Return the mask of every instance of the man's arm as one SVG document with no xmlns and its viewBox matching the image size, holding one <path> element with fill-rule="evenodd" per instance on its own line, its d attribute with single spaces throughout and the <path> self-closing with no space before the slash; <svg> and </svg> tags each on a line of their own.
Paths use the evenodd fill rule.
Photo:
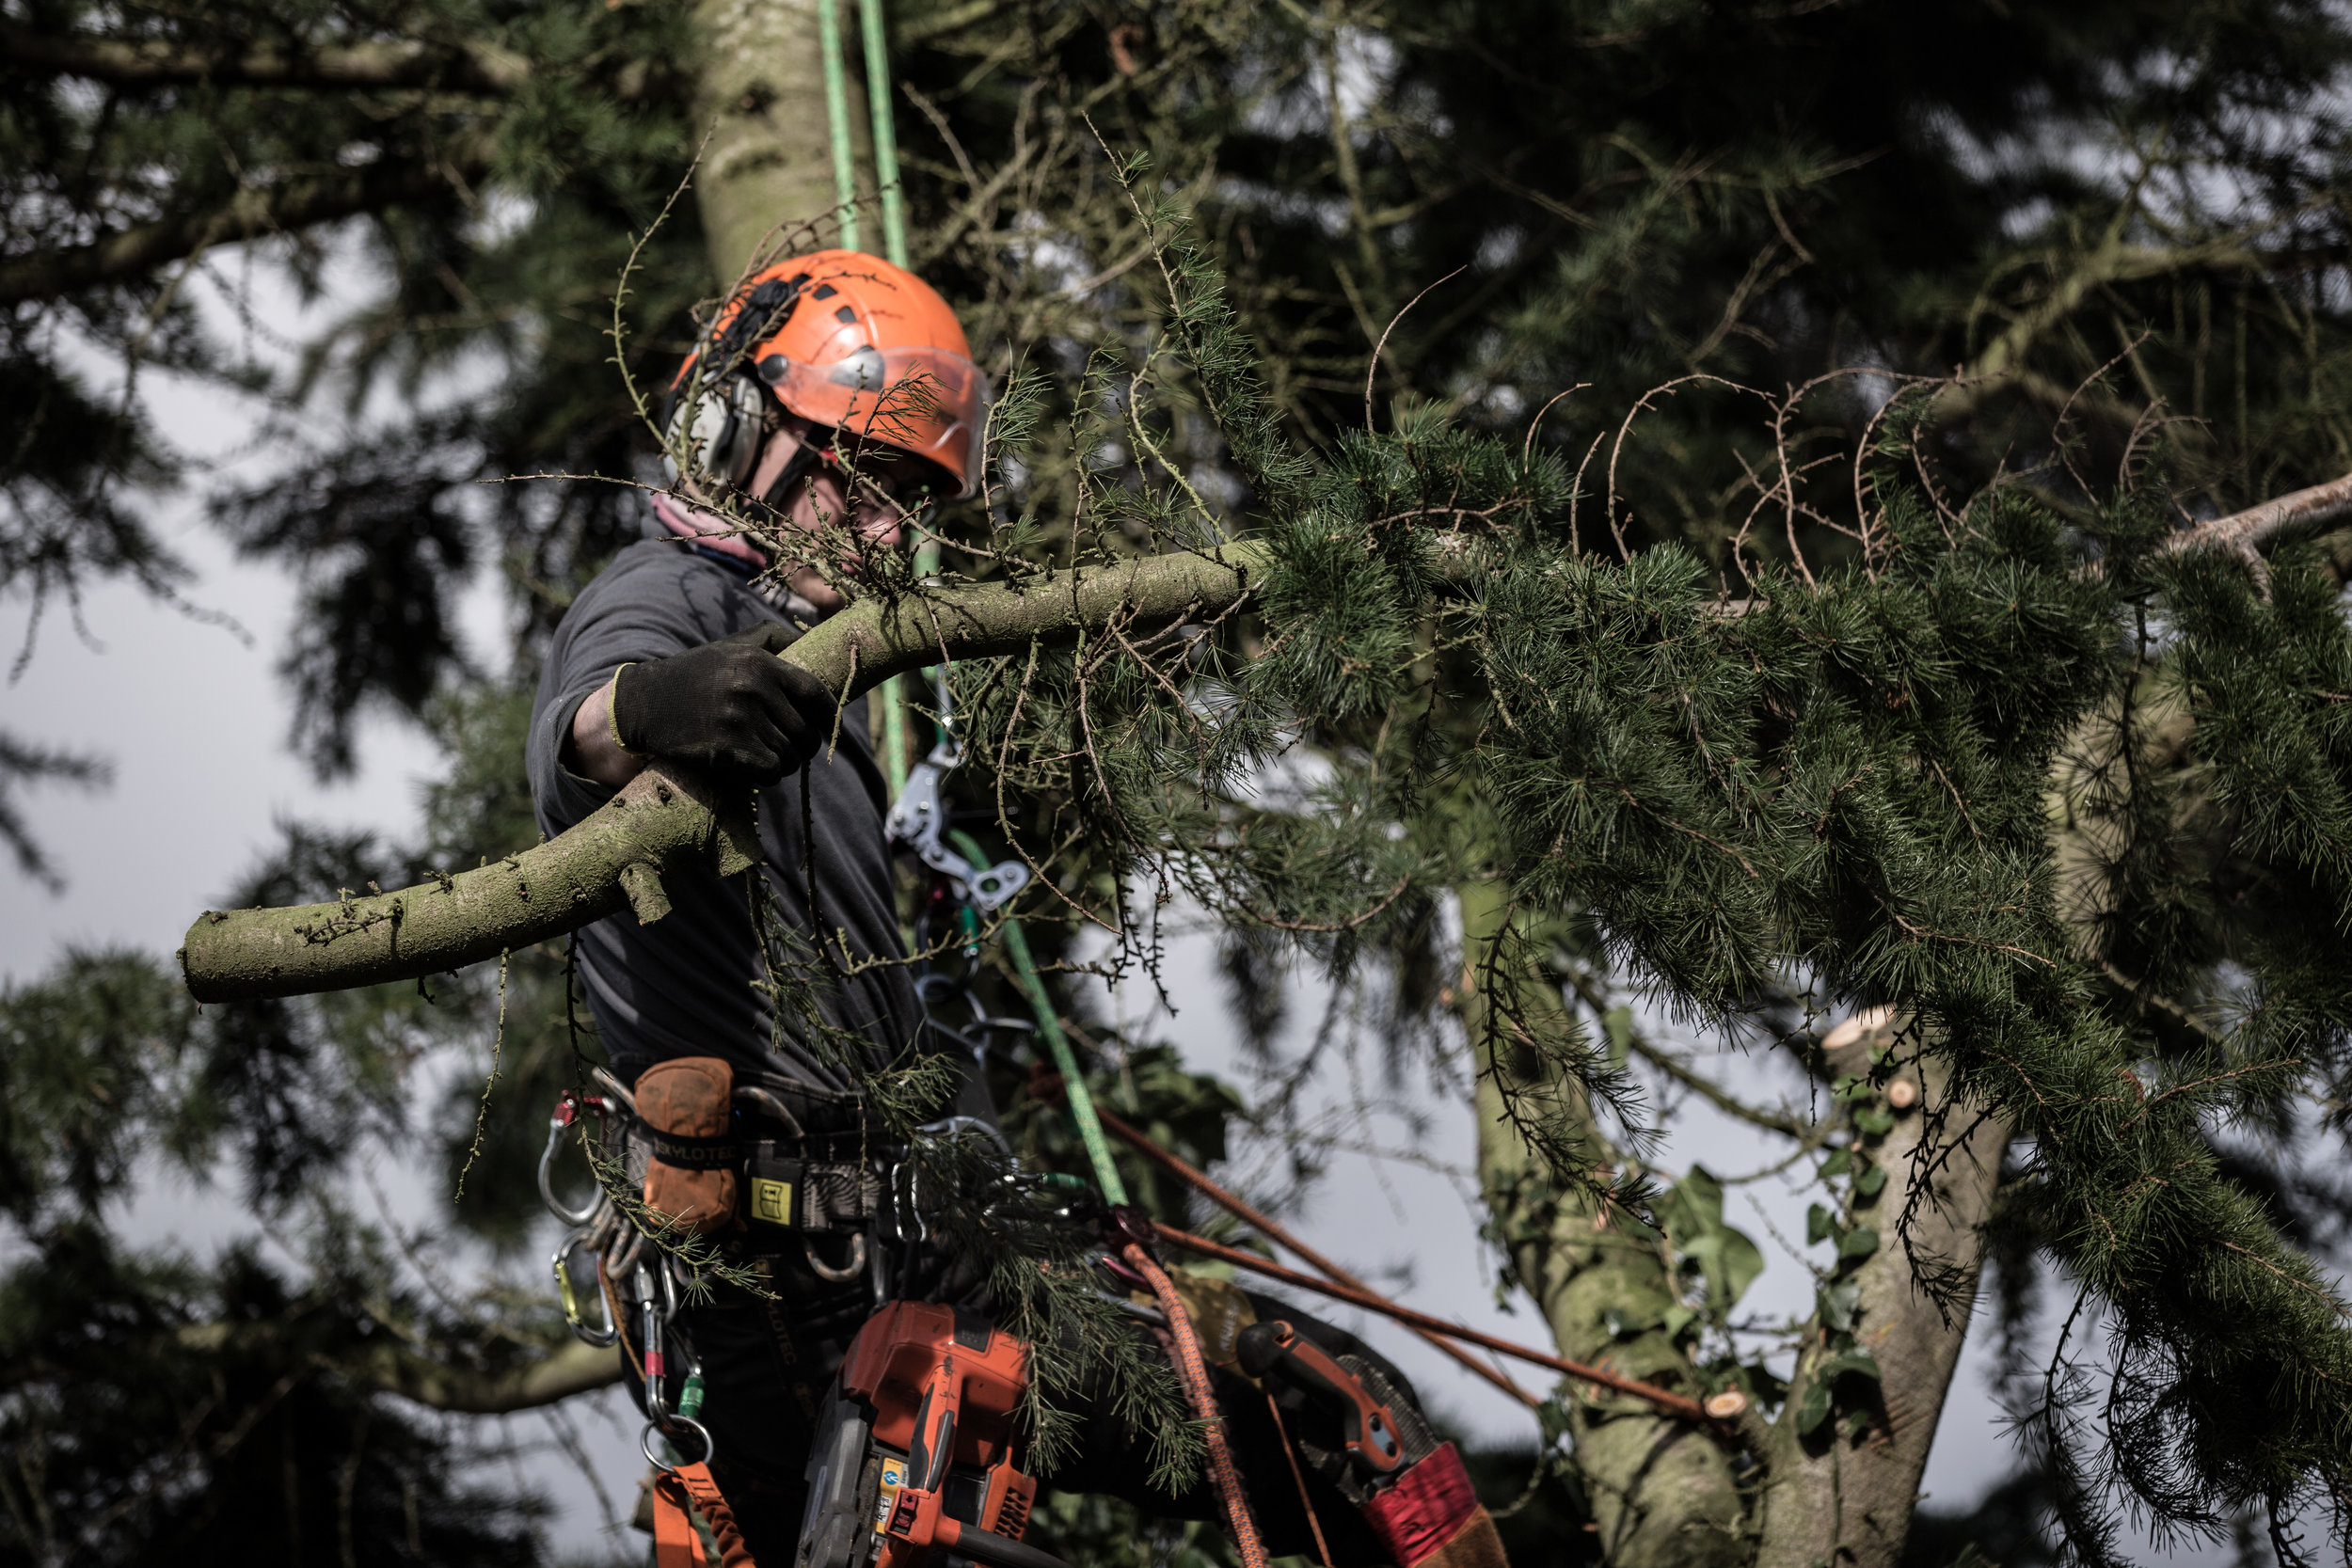
<svg viewBox="0 0 2352 1568">
<path fill-rule="evenodd" d="M 561 755 L 564 766 L 578 776 L 616 790 L 642 770 L 647 759 L 626 752 L 616 740 L 611 717 L 613 685 L 610 680 L 584 698 L 576 710 Z"/>
</svg>

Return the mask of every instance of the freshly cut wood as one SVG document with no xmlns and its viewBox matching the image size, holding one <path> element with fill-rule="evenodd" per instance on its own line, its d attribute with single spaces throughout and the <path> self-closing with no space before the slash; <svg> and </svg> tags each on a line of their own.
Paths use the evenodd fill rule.
<svg viewBox="0 0 2352 1568">
<path fill-rule="evenodd" d="M 629 906 L 649 922 L 669 909 L 659 879 L 663 869 L 702 859 L 730 876 L 756 862 L 747 810 L 717 798 L 707 784 L 673 768 L 656 764 L 640 774 L 605 808 L 545 844 L 470 870 L 442 875 L 410 888 L 298 907 L 204 912 L 191 927 L 178 955 L 190 993 L 202 1002 L 282 997 L 425 976 L 472 964 L 563 934 Z M 847 702 L 898 673 L 954 658 L 997 657 L 1074 641 L 1085 632 L 1115 625 L 1145 629 L 1223 611 L 1262 580 L 1267 559 L 1263 546 L 1244 544 L 1208 553 L 1163 556 L 863 601 L 827 621 L 780 656 L 816 673 Z"/>
</svg>

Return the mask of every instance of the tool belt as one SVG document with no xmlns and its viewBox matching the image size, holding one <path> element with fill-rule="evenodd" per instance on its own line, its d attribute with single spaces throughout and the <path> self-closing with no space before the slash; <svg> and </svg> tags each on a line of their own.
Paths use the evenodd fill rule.
<svg viewBox="0 0 2352 1568">
<path fill-rule="evenodd" d="M 637 1116 L 628 1130 L 631 1174 L 641 1174 L 645 1204 L 693 1234 L 735 1236 L 754 1255 L 806 1236 L 862 1234 L 883 1209 L 887 1171 L 902 1148 L 877 1145 L 860 1129 L 857 1100 L 772 1074 L 738 1074 L 729 1062 L 713 1056 L 666 1059 L 644 1069 L 636 1084 Z"/>
<path fill-rule="evenodd" d="M 751 1145 L 744 1162 L 742 1216 L 755 1242 L 762 1231 L 782 1234 L 840 1234 L 865 1231 L 881 1210 L 883 1181 L 878 1162 L 809 1158 L 813 1140 L 760 1140 Z"/>
</svg>

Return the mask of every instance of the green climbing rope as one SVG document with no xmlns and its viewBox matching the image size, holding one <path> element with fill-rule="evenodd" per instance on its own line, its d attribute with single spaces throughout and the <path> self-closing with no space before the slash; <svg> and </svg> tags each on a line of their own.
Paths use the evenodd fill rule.
<svg viewBox="0 0 2352 1568">
<path fill-rule="evenodd" d="M 1071 1114 L 1088 1153 L 1105 1201 L 1122 1207 L 1130 1200 L 1113 1159 L 1082 1073 L 1034 962 L 1020 921 L 1008 917 L 1001 928 L 1007 952 L 1063 1083 Z M 976 864 L 987 864 L 981 847 L 965 832 L 951 829 L 947 835 L 958 852 Z"/>
<path fill-rule="evenodd" d="M 836 0 L 819 0 L 818 5 L 828 120 L 837 204 L 838 242 L 842 249 L 854 251 L 860 248 L 856 203 L 855 163 L 849 118 L 842 39 Z"/>
<path fill-rule="evenodd" d="M 1065 1086 L 1070 1109 L 1105 1199 L 1116 1206 L 1129 1201 L 1076 1060 L 1037 970 L 1019 921 L 1008 919 L 1003 927 L 1006 948 Z M 860 0 L 875 163 L 886 258 L 900 268 L 910 265 L 896 141 L 886 37 L 880 0 Z M 819 0 L 828 109 L 840 214 L 842 248 L 858 249 L 853 170 L 835 0 Z M 905 708 L 921 691 L 921 674 L 902 676 L 904 693 L 884 688 L 882 760 L 893 800 L 902 792 L 910 763 Z M 940 570 L 938 544 L 926 539 L 916 547 L 914 562 L 917 578 L 930 578 Z M 983 863 L 981 847 L 967 834 L 953 831 L 948 835 L 967 860 Z"/>
<path fill-rule="evenodd" d="M 887 47 L 881 0 L 860 0 L 875 163 L 886 256 L 894 264 L 903 268 L 910 266 L 905 230 L 903 201 L 896 147 L 892 87 L 889 75 Z"/>
</svg>

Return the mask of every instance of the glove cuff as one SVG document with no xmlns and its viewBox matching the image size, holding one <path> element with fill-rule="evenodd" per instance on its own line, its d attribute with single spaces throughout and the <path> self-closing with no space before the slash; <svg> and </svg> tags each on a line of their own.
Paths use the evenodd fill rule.
<svg viewBox="0 0 2352 1568">
<path fill-rule="evenodd" d="M 630 747 L 623 737 L 618 723 L 618 683 L 622 673 L 632 666 L 634 660 L 621 664 L 616 668 L 606 688 L 608 733 L 614 744 L 626 754 L 632 757 L 644 757 L 651 754 Z"/>
</svg>

